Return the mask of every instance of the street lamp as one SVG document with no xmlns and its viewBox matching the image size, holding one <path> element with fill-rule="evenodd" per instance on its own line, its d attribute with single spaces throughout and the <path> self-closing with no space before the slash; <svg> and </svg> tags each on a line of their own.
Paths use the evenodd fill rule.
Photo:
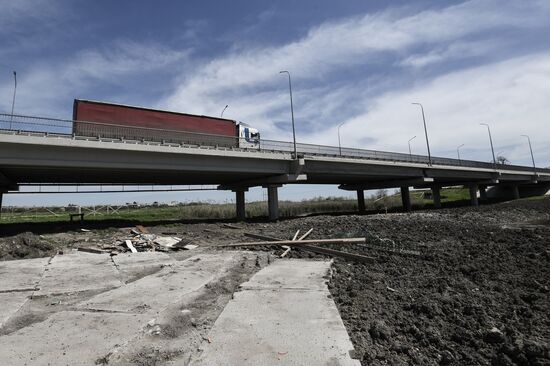
<svg viewBox="0 0 550 366">
<path fill-rule="evenodd" d="M 408 140 L 408 146 L 410 158 L 412 159 L 411 145 L 411 141 L 415 139 L 417 137 L 416 135 L 414 136 Z"/>
<path fill-rule="evenodd" d="M 14 89 L 12 103 L 11 115 L 10 122 L 10 131 L 12 127 L 13 116 L 14 114 L 14 108 L 16 95 L 17 83 L 17 76 L 16 71 L 13 71 L 14 79 Z"/>
<path fill-rule="evenodd" d="M 225 111 L 228 107 L 228 105 L 226 105 L 223 109 L 221 113 L 220 118 L 223 118 L 223 115 Z"/>
<path fill-rule="evenodd" d="M 291 111 L 292 124 L 293 134 L 294 153 L 294 157 L 296 160 L 297 156 L 296 138 L 295 131 L 295 126 L 293 108 L 292 92 L 291 81 L 291 76 L 289 72 L 289 71 L 284 70 L 286 71 L 280 71 L 280 73 L 284 73 L 288 74 L 289 86 L 290 99 Z"/>
<path fill-rule="evenodd" d="M 490 142 L 493 159 L 494 167 L 496 170 L 496 161 L 493 144 L 492 139 L 492 137 L 489 125 L 485 123 L 480 123 L 480 125 L 482 125 L 486 126 L 488 131 Z"/>
<path fill-rule="evenodd" d="M 459 162 L 459 164 L 461 164 L 460 149 L 460 148 L 464 146 L 466 144 L 462 144 L 458 146 L 457 149 L 457 154 Z"/>
<path fill-rule="evenodd" d="M 340 128 L 346 123 L 344 122 L 343 122 L 339 124 L 337 128 L 338 134 L 339 151 L 339 155 L 342 156 L 341 142 L 340 135 Z"/>
<path fill-rule="evenodd" d="M 427 129 L 426 124 L 425 115 L 423 107 L 421 103 L 412 103 L 412 104 L 420 106 L 422 113 L 423 120 L 425 133 L 426 140 L 428 153 L 429 161 L 428 165 L 432 165 L 431 160 L 431 155 L 428 137 Z"/>
<path fill-rule="evenodd" d="M 527 138 L 529 145 L 531 155 L 532 159 L 533 166 L 535 174 L 536 174 L 536 167 L 531 143 L 530 138 L 528 135 L 520 135 Z"/>
</svg>

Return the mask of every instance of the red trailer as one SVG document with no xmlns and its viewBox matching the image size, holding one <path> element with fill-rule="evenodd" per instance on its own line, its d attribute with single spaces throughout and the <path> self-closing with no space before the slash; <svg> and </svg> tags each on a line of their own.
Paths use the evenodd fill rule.
<svg viewBox="0 0 550 366">
<path fill-rule="evenodd" d="M 240 125 L 235 121 L 226 119 L 173 112 L 102 102 L 75 99 L 73 110 L 73 134 L 80 136 L 90 136 L 106 138 L 118 138 L 142 140 L 164 141 L 191 144 L 226 146 L 235 147 L 239 146 Z"/>
</svg>

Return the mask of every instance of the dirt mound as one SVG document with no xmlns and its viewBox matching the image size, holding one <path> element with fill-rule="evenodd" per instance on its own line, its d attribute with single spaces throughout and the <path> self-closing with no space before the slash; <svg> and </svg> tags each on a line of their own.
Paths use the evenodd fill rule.
<svg viewBox="0 0 550 366">
<path fill-rule="evenodd" d="M 43 239 L 41 237 L 29 232 L 27 232 L 9 238 L 9 240 L 0 241 L 0 260 L 24 259 L 42 257 L 51 255 L 55 253 L 54 245 Z"/>
</svg>

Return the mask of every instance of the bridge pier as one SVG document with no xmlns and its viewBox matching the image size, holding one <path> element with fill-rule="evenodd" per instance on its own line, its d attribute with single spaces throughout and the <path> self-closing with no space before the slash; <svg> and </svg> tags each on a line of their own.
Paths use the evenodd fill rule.
<svg viewBox="0 0 550 366">
<path fill-rule="evenodd" d="M 282 185 L 269 185 L 264 187 L 267 188 L 268 194 L 268 213 L 269 219 L 270 221 L 274 221 L 278 220 L 279 216 L 278 201 L 278 188 Z"/>
<path fill-rule="evenodd" d="M 2 191 L 0 191 L 0 216 L 1 218 L 2 208 L 2 201 L 4 192 Z"/>
<path fill-rule="evenodd" d="M 479 199 L 482 201 L 487 201 L 487 187 L 485 186 L 479 186 Z"/>
<path fill-rule="evenodd" d="M 364 213 L 366 210 L 365 203 L 364 190 L 357 190 L 358 209 L 360 213 Z"/>
<path fill-rule="evenodd" d="M 401 188 L 401 195 L 402 203 L 404 211 L 409 212 L 412 210 L 410 196 L 409 188 L 408 186 L 404 186 L 402 187 Z"/>
<path fill-rule="evenodd" d="M 470 202 L 472 206 L 478 206 L 479 204 L 477 195 L 478 189 L 478 185 L 476 184 L 470 184 L 469 187 L 470 198 Z"/>
<path fill-rule="evenodd" d="M 519 186 L 516 184 L 512 186 L 511 187 L 513 199 L 520 199 Z"/>
<path fill-rule="evenodd" d="M 434 208 L 441 208 L 441 187 L 433 187 L 431 188 L 432 192 L 433 202 Z"/>
<path fill-rule="evenodd" d="M 246 217 L 245 206 L 245 193 L 248 189 L 242 188 L 244 189 L 237 189 L 232 191 L 235 192 L 236 196 L 236 219 L 239 221 L 244 221 Z"/>
</svg>

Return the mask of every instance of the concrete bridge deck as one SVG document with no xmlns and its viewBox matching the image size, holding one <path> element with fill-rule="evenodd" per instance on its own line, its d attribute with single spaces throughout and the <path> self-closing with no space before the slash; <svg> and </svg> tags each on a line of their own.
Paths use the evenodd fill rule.
<svg viewBox="0 0 550 366">
<path fill-rule="evenodd" d="M 548 190 L 550 182 L 550 170 L 518 166 L 494 165 L 480 162 L 458 161 L 454 159 L 434 158 L 431 164 L 412 157 L 410 162 L 404 154 L 380 153 L 357 155 L 356 149 L 342 155 L 329 153 L 333 150 L 312 149 L 310 145 L 305 146 L 296 159 L 290 151 L 271 146 L 260 150 L 201 146 L 189 146 L 170 143 L 88 138 L 75 138 L 70 136 L 38 133 L 3 132 L 0 136 L 0 206 L 2 193 L 17 189 L 19 183 L 148 184 L 171 184 L 175 185 L 216 184 L 219 188 L 236 192 L 237 218 L 244 219 L 244 194 L 250 187 L 261 186 L 268 189 L 269 215 L 272 220 L 278 217 L 277 188 L 285 184 L 336 184 L 342 189 L 357 191 L 359 208 L 364 209 L 364 190 L 384 188 L 401 188 L 404 207 L 410 209 L 409 187 L 432 187 L 435 207 L 440 205 L 440 189 L 445 186 L 464 185 L 470 187 L 472 204 L 477 204 L 478 192 L 483 199 L 487 186 L 504 187 L 512 198 L 534 194 L 540 194 Z"/>
</svg>

